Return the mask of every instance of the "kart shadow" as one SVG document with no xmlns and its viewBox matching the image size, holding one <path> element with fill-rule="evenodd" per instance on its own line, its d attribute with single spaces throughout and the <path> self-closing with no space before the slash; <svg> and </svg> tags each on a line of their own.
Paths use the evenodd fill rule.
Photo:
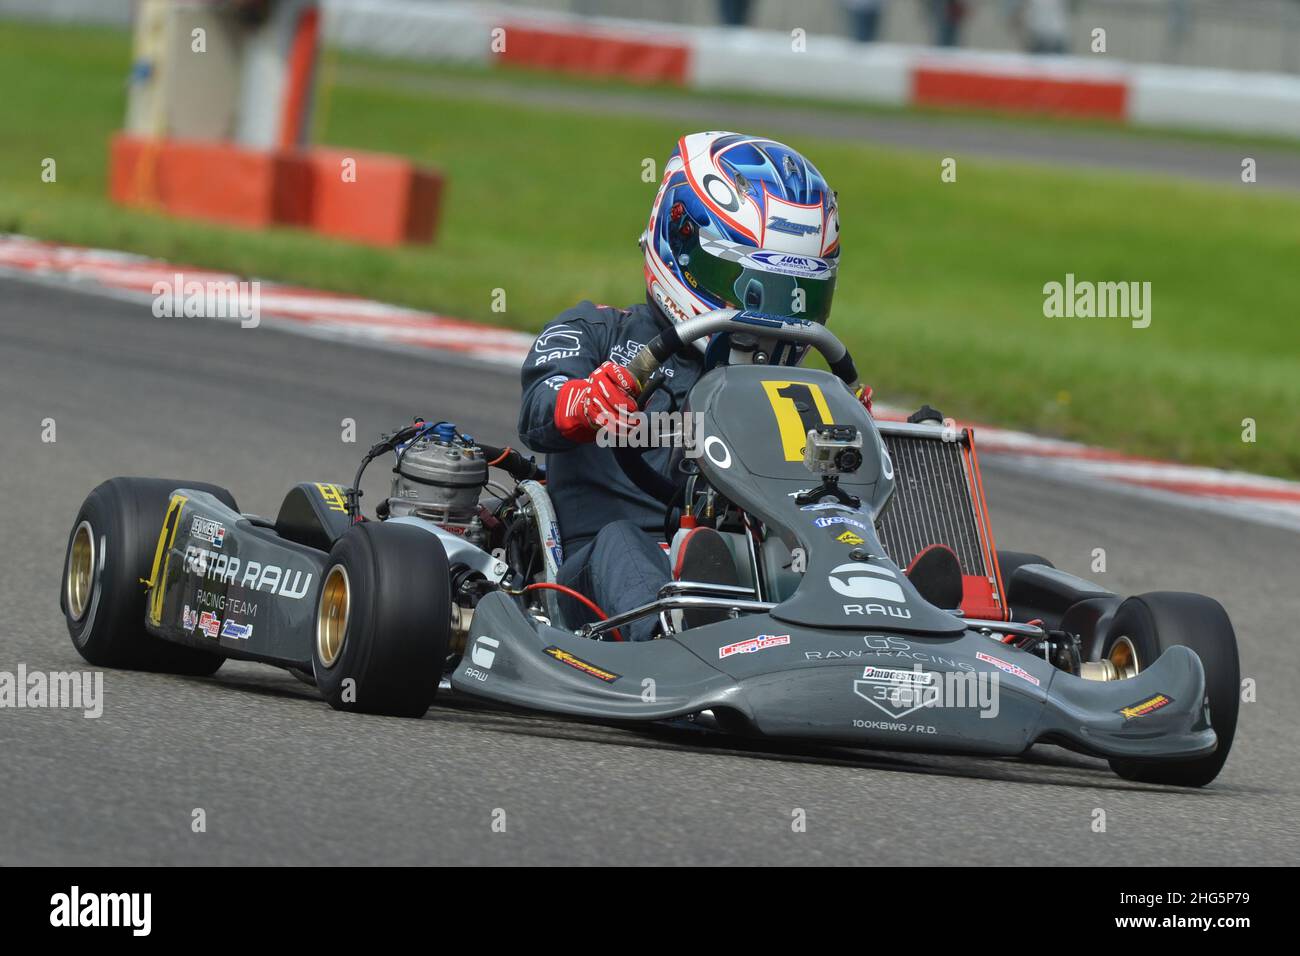
<svg viewBox="0 0 1300 956">
<path fill-rule="evenodd" d="M 1037 746 L 1020 757 L 989 757 L 964 754 L 854 748 L 810 742 L 734 736 L 683 721 L 670 724 L 617 723 L 541 713 L 442 692 L 424 719 L 443 723 L 472 725 L 475 730 L 607 745 L 726 756 L 833 767 L 868 769 L 986 781 L 1157 794 L 1211 795 L 1224 792 L 1220 785 L 1209 791 L 1135 783 L 1116 778 L 1104 761 L 1055 747 Z M 322 703 L 314 688 L 283 672 L 259 669 L 255 671 L 221 671 L 212 677 L 199 679 L 204 683 L 274 698 Z"/>
<path fill-rule="evenodd" d="M 502 705 L 449 695 L 440 697 L 425 719 L 471 724 L 478 730 L 618 746 L 861 769 L 870 769 L 975 780 L 1078 788 L 1092 791 L 1110 789 L 1136 793 L 1204 795 L 1223 792 L 1133 783 L 1114 776 L 1104 760 L 1078 755 L 1057 747 L 1037 746 L 1020 757 L 973 756 L 966 754 L 854 748 L 810 742 L 741 737 L 699 727 L 664 724 L 618 724 L 507 708 Z"/>
</svg>

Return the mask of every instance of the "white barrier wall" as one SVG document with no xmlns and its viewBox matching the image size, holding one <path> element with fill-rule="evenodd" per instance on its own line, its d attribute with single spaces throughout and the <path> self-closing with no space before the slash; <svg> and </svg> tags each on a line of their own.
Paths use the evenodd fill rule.
<svg viewBox="0 0 1300 956">
<path fill-rule="evenodd" d="M 860 45 L 837 36 L 807 35 L 805 49 L 795 51 L 790 34 L 777 31 L 684 26 L 660 22 L 581 17 L 515 6 L 421 0 L 324 0 L 326 40 L 344 49 L 390 56 L 463 63 L 508 62 L 526 66 L 672 82 L 695 89 L 737 90 L 892 105 L 934 105 L 1099 117 L 1136 125 L 1300 137 L 1300 75 L 1130 63 L 1096 55 L 1049 57 L 892 44 Z M 0 0 L 0 14 L 38 11 L 42 16 L 117 21 L 125 16 L 130 0 Z M 508 53 L 498 56 L 489 49 L 494 28 L 505 28 Z M 512 28 L 520 42 L 509 43 Z"/>
<path fill-rule="evenodd" d="M 119 26 L 129 26 L 132 21 L 132 0 L 0 0 L 0 18 L 17 18 L 68 22 L 109 24 Z"/>
<path fill-rule="evenodd" d="M 909 101 L 910 77 L 908 66 L 915 53 L 912 47 L 880 44 L 865 46 L 837 37 L 809 37 L 805 50 L 794 52 L 788 35 L 766 31 L 705 28 L 693 31 L 685 38 L 692 48 L 688 84 L 694 88 L 723 90 L 740 88 L 777 95 L 854 101 L 901 106 Z"/>
<path fill-rule="evenodd" d="M 1300 138 L 1300 79 L 1286 74 L 1249 73 L 1142 65 L 1134 70 L 1130 88 L 1129 120 L 1134 124 L 1191 129 L 1213 129 L 1242 133 L 1259 133 Z"/>
<path fill-rule="evenodd" d="M 490 12 L 482 6 L 452 2 L 441 3 L 413 2 L 409 0 L 327 0 L 323 3 L 325 40 L 343 49 L 374 53 L 386 56 L 462 63 L 486 61 L 489 54 Z"/>
</svg>

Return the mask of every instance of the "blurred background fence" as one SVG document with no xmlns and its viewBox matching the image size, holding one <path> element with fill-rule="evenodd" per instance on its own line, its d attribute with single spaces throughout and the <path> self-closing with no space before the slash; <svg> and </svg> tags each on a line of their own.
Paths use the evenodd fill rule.
<svg viewBox="0 0 1300 956">
<path fill-rule="evenodd" d="M 728 19 L 761 29 L 787 32 L 799 27 L 811 35 L 854 35 L 858 15 L 874 12 L 874 40 L 887 43 L 932 44 L 946 10 L 957 19 L 951 38 L 962 47 L 997 51 L 1026 50 L 1038 39 L 1040 48 L 1079 54 L 1088 53 L 1092 29 L 1100 27 L 1107 31 L 1107 56 L 1121 60 L 1255 71 L 1300 72 L 1300 0 L 958 0 L 676 0 L 458 0 L 472 6 L 657 21 L 679 25 L 718 25 Z M 0 0 L 0 16 L 129 24 L 132 0 Z M 400 0 L 427 6 L 448 5 L 446 0 Z M 350 0 L 326 0 L 325 7 L 346 5 Z M 1042 40 L 1060 36 L 1060 47 Z"/>
</svg>

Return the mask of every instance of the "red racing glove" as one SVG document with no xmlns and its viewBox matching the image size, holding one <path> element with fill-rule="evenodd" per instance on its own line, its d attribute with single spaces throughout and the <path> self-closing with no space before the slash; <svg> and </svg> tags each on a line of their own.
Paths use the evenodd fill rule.
<svg viewBox="0 0 1300 956">
<path fill-rule="evenodd" d="M 556 426 L 562 436 L 572 441 L 586 443 L 595 441 L 597 431 L 604 426 L 618 431 L 627 420 L 626 415 L 636 411 L 636 398 L 641 389 L 633 375 L 625 368 L 612 361 L 606 361 L 585 379 L 570 379 L 558 389 L 554 417 Z"/>
<path fill-rule="evenodd" d="M 867 385 L 861 385 L 857 391 L 856 396 L 868 413 L 874 417 L 872 405 L 874 392 L 871 386 Z"/>
</svg>

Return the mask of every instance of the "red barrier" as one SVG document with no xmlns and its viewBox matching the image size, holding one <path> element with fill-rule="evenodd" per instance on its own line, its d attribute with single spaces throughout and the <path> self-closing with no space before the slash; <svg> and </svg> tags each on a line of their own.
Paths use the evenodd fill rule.
<svg viewBox="0 0 1300 956">
<path fill-rule="evenodd" d="M 121 133 L 114 135 L 110 152 L 109 192 L 111 200 L 126 205 L 159 208 L 170 214 L 259 229 L 273 224 L 297 226 L 325 234 L 376 245 L 432 242 L 436 233 L 443 181 L 438 170 L 417 166 L 405 158 L 383 154 L 333 149 L 264 151 L 241 148 L 227 143 L 145 139 Z"/>
<path fill-rule="evenodd" d="M 913 70 L 911 102 L 915 105 L 964 106 L 1018 112 L 1029 112 L 1122 119 L 1127 115 L 1127 85 L 1121 81 L 1064 79 L 1008 75 L 921 65 Z"/>
<path fill-rule="evenodd" d="M 300 15 L 289 55 L 287 77 L 278 143 L 281 148 L 295 147 L 305 142 L 309 132 L 306 128 L 309 114 L 308 107 L 314 75 L 320 25 L 320 11 L 318 7 L 308 7 Z"/>
<path fill-rule="evenodd" d="M 311 171 L 312 196 L 309 226 L 317 232 L 379 245 L 395 245 L 404 242 L 432 242 L 436 230 L 443 182 L 441 174 L 432 169 L 417 167 L 404 158 L 385 154 L 335 149 L 314 148 L 302 154 Z M 343 174 L 348 159 L 354 164 L 355 180 L 346 179 Z"/>
<path fill-rule="evenodd" d="M 246 227 L 264 227 L 277 221 L 277 198 L 296 188 L 292 169 L 279 154 L 240 148 L 226 143 L 147 139 L 119 133 L 111 140 L 109 194 L 116 203 L 160 208 L 177 216 L 201 218 Z"/>
<path fill-rule="evenodd" d="M 592 32 L 568 31 L 507 24 L 505 31 L 505 49 L 500 55 L 502 61 L 511 64 L 578 74 L 619 77 L 640 82 L 664 82 L 685 86 L 689 63 L 689 48 L 683 43 L 647 41 Z"/>
</svg>

